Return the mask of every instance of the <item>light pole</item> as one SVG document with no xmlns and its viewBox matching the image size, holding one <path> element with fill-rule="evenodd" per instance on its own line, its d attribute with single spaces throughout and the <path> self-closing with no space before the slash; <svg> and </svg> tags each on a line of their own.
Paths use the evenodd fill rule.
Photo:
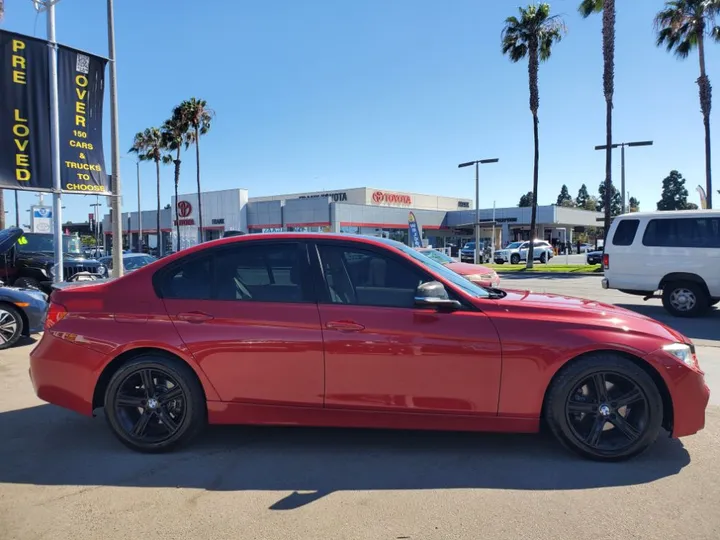
<svg viewBox="0 0 720 540">
<path fill-rule="evenodd" d="M 480 220 L 479 203 L 479 164 L 484 164 L 495 163 L 499 161 L 499 158 L 493 158 L 489 159 L 477 160 L 459 164 L 457 168 L 462 168 L 475 165 L 475 182 L 476 186 L 475 203 L 475 221 L 474 225 L 475 233 L 475 243 L 474 258 L 475 264 L 479 264 L 478 260 L 479 250 L 479 239 L 480 231 L 479 224 Z"/>
<path fill-rule="evenodd" d="M 93 213 L 94 226 L 95 246 L 96 252 L 97 252 L 99 241 L 99 221 L 100 209 L 101 205 L 97 199 L 97 203 L 90 204 L 90 207 L 94 208 Z"/>
<path fill-rule="evenodd" d="M 620 146 L 621 150 L 621 186 L 622 208 L 622 213 L 626 213 L 627 209 L 626 206 L 625 161 L 625 146 L 631 147 L 646 146 L 653 145 L 653 141 L 637 141 L 635 142 L 626 142 L 613 144 L 610 148 L 614 149 Z M 603 150 L 607 149 L 607 145 L 600 145 L 595 146 L 595 150 Z M 606 193 L 606 201 L 603 201 L 603 204 L 609 204 L 611 193 Z"/>
<path fill-rule="evenodd" d="M 121 189 L 121 178 L 119 162 L 120 153 L 119 148 L 119 137 L 117 91 L 114 15 L 114 0 L 107 0 L 107 7 L 109 82 L 110 111 L 111 127 L 111 136 L 112 190 L 111 202 L 113 211 L 112 231 L 113 241 L 113 277 L 121 277 L 123 273 L 122 254 Z"/>
<path fill-rule="evenodd" d="M 137 202 L 138 224 L 138 241 L 137 245 L 138 253 L 142 253 L 142 236 L 143 230 L 142 226 L 141 205 L 141 192 L 140 171 L 139 167 L 140 161 L 138 158 L 138 160 L 134 160 L 136 164 L 137 190 Z M 120 156 L 121 159 L 131 159 L 125 156 Z M 130 239 L 131 235 L 128 229 L 128 238 Z M 129 241 L 128 246 L 131 247 Z"/>
</svg>

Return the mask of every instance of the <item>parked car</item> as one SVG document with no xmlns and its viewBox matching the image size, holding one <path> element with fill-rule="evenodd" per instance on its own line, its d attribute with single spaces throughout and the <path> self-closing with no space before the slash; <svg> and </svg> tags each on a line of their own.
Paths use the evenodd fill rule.
<svg viewBox="0 0 720 540">
<path fill-rule="evenodd" d="M 490 287 L 497 288 L 500 284 L 500 279 L 497 273 L 493 270 L 485 266 L 458 262 L 444 253 L 432 248 L 418 248 L 417 251 L 439 263 L 476 284 L 485 287 Z"/>
<path fill-rule="evenodd" d="M 262 424 L 414 429 L 538 432 L 542 420 L 564 445 L 586 457 L 601 460 L 626 460 L 651 446 L 662 426 L 677 438 L 702 430 L 709 393 L 691 340 L 661 323 L 621 308 L 592 301 L 540 293 L 482 288 L 406 245 L 386 239 L 325 233 L 275 233 L 246 235 L 199 244 L 114 280 L 62 285 L 52 294 L 44 335 L 30 355 L 30 378 L 39 398 L 89 416 L 102 406 L 110 429 L 121 442 L 136 451 L 163 452 L 191 440 L 208 424 Z"/>
<path fill-rule="evenodd" d="M 122 258 L 124 271 L 129 272 L 145 266 L 159 260 L 154 256 L 142 253 L 123 253 Z M 99 258 L 99 262 L 105 266 L 111 271 L 113 267 L 112 256 Z"/>
<path fill-rule="evenodd" d="M 495 252 L 494 259 L 495 263 L 500 264 L 507 262 L 511 264 L 518 264 L 523 261 L 527 260 L 529 248 L 529 242 L 525 241 L 523 242 L 514 242 L 510 244 L 505 248 Z M 533 260 L 537 260 L 542 263 L 546 263 L 555 255 L 552 247 L 548 242 L 540 240 L 534 240 Z"/>
<path fill-rule="evenodd" d="M 720 211 L 714 210 L 700 211 L 687 211 L 632 213 L 615 217 L 607 236 L 612 239 L 605 248 L 603 258 L 604 278 L 601 286 L 632 294 L 641 295 L 648 299 L 660 291 L 663 305 L 668 312 L 679 317 L 693 317 L 701 315 L 720 302 Z"/>
<path fill-rule="evenodd" d="M 53 234 L 33 233 L 25 233 L 21 228 L 11 228 L 0 232 L 0 236 L 9 242 L 9 246 L 1 263 L 0 272 L 0 279 L 9 285 L 21 288 L 39 289 L 49 295 L 56 270 L 54 259 L 54 238 Z M 100 262 L 85 257 L 82 252 L 79 237 L 63 235 L 62 240 L 64 256 L 63 267 L 65 280 L 71 280 L 77 274 L 87 274 L 98 277 L 107 277 L 107 269 Z"/>
<path fill-rule="evenodd" d="M 475 241 L 471 241 L 466 243 L 460 251 L 460 261 L 462 262 L 475 263 Z M 486 263 L 490 261 L 490 256 L 489 249 L 485 246 L 484 242 L 480 242 L 479 247 L 480 252 L 479 255 L 479 259 L 480 263 Z"/>
<path fill-rule="evenodd" d="M 586 257 L 586 261 L 588 265 L 595 265 L 602 264 L 603 250 L 593 251 L 587 253 Z"/>
</svg>

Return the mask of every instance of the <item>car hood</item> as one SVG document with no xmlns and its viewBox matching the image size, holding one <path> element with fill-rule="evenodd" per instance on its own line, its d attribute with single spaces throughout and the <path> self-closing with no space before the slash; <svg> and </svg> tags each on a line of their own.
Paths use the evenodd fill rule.
<svg viewBox="0 0 720 540">
<path fill-rule="evenodd" d="M 449 269 L 456 273 L 464 276 L 468 275 L 483 274 L 493 274 L 495 271 L 485 266 L 467 263 L 461 263 L 449 263 L 445 266 Z"/>
<path fill-rule="evenodd" d="M 24 233 L 22 229 L 14 227 L 0 231 L 0 255 L 4 254 L 12 248 L 17 241 Z"/>
<path fill-rule="evenodd" d="M 22 288 L 7 286 L 0 286 L 0 298 L 8 299 L 12 301 L 27 301 L 28 296 L 45 301 L 47 300 L 47 295 L 39 290 Z"/>
<path fill-rule="evenodd" d="M 689 339 L 658 321 L 624 308 L 591 300 L 567 296 L 544 293 L 536 293 L 529 291 L 502 289 L 507 295 L 497 303 L 509 309 L 515 308 L 524 310 L 530 319 L 534 316 L 539 318 L 565 320 L 571 323 L 585 323 L 593 326 L 618 329 L 632 333 L 650 335 L 672 342 L 679 342 L 690 343 Z"/>
</svg>

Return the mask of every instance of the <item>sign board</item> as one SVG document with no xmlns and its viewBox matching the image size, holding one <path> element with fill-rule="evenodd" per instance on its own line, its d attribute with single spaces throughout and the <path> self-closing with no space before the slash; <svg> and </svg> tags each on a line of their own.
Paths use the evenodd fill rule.
<svg viewBox="0 0 720 540">
<path fill-rule="evenodd" d="M 31 232 L 36 233 L 52 233 L 52 207 L 42 206 L 31 206 Z"/>
<path fill-rule="evenodd" d="M 422 233 L 419 225 L 413 212 L 411 211 L 409 214 L 408 222 L 409 226 L 409 234 L 411 242 L 411 247 L 418 248 L 423 246 Z"/>
</svg>

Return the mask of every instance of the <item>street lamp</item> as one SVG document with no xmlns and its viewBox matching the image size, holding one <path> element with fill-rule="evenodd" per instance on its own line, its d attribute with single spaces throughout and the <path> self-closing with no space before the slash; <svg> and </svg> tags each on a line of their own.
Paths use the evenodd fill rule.
<svg viewBox="0 0 720 540">
<path fill-rule="evenodd" d="M 479 264 L 478 260 L 479 250 L 479 236 L 480 232 L 479 227 L 480 218 L 479 205 L 479 164 L 497 163 L 500 158 L 492 158 L 490 159 L 477 160 L 459 164 L 457 168 L 462 168 L 475 165 L 475 182 L 476 186 L 475 205 L 475 243 L 474 258 L 475 264 Z"/>
<path fill-rule="evenodd" d="M 142 228 L 141 205 L 141 195 L 140 172 L 139 165 L 140 163 L 139 158 L 138 160 L 134 160 L 136 164 L 137 188 L 137 194 L 138 202 L 137 200 L 138 224 L 138 253 L 142 253 L 142 235 L 143 231 Z M 120 156 L 121 159 L 132 159 L 126 156 Z M 128 229 L 128 239 L 132 238 Z M 130 240 L 127 245 L 130 247 Z"/>
<path fill-rule="evenodd" d="M 637 141 L 635 142 L 628 142 L 618 143 L 611 145 L 612 149 L 619 147 L 621 148 L 621 183 L 622 205 L 622 213 L 626 213 L 626 201 L 625 178 L 625 146 L 631 147 L 646 146 L 653 145 L 653 141 Z M 606 150 L 608 145 L 599 145 L 595 146 L 595 150 Z M 611 193 L 606 193 L 606 197 L 609 201 Z"/>
</svg>

